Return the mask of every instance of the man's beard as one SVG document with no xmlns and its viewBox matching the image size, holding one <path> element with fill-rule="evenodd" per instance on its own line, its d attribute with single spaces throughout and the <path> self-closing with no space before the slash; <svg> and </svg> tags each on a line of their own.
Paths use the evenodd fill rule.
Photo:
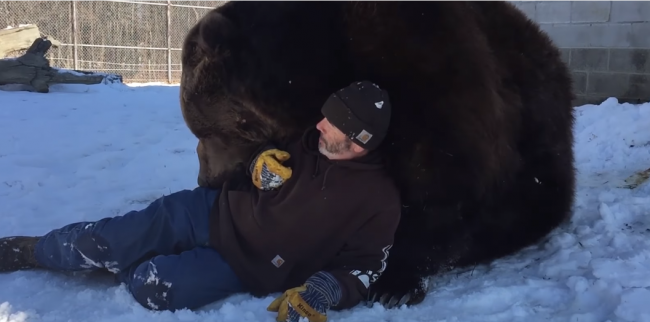
<svg viewBox="0 0 650 322">
<path fill-rule="evenodd" d="M 330 157 L 339 155 L 346 152 L 350 150 L 352 144 L 351 140 L 345 140 L 341 142 L 331 143 L 327 142 L 321 135 L 319 142 L 319 151 L 324 155 Z"/>
</svg>

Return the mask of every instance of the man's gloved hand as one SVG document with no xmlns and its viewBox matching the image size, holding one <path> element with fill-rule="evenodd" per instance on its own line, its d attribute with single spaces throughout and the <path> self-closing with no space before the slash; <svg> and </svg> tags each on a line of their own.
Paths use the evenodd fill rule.
<svg viewBox="0 0 650 322">
<path fill-rule="evenodd" d="M 334 276 L 324 271 L 320 271 L 311 276 L 302 286 L 290 289 L 277 298 L 268 306 L 267 310 L 273 312 L 278 312 L 276 319 L 277 322 L 298 322 L 300 317 L 307 317 L 310 322 L 325 322 L 327 319 L 327 310 L 338 303 L 342 295 L 339 283 Z"/>
<path fill-rule="evenodd" d="M 257 156 L 250 166 L 250 170 L 252 174 L 252 179 L 253 183 L 258 189 L 265 190 L 271 190 L 280 186 L 292 176 L 292 169 L 284 166 L 280 163 L 290 158 L 289 153 L 273 148 L 264 151 Z"/>
</svg>

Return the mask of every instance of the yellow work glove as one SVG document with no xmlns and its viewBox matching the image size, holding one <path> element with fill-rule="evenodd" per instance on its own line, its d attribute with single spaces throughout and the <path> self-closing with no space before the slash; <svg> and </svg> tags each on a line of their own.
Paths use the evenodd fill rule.
<svg viewBox="0 0 650 322">
<path fill-rule="evenodd" d="M 327 318 L 326 315 L 319 312 L 313 308 L 303 299 L 299 293 L 307 290 L 307 287 L 303 285 L 299 287 L 293 288 L 286 291 L 272 302 L 268 307 L 267 310 L 273 312 L 278 312 L 276 319 L 277 322 L 298 322 L 300 317 L 307 317 L 310 322 L 326 322 Z"/>
<path fill-rule="evenodd" d="M 283 183 L 291 177 L 292 173 L 292 169 L 284 166 L 281 163 L 289 159 L 290 157 L 289 153 L 275 148 L 273 149 L 266 150 L 258 155 L 256 159 L 252 162 L 251 169 L 253 183 L 258 189 L 265 190 L 269 190 L 280 187 Z"/>
<path fill-rule="evenodd" d="M 338 303 L 342 295 L 340 287 L 336 279 L 331 274 L 321 271 L 311 276 L 303 285 L 286 291 L 269 305 L 267 310 L 273 312 L 278 312 L 276 319 L 277 322 L 298 322 L 300 317 L 305 317 L 311 322 L 327 322 L 327 311 L 334 305 Z"/>
</svg>

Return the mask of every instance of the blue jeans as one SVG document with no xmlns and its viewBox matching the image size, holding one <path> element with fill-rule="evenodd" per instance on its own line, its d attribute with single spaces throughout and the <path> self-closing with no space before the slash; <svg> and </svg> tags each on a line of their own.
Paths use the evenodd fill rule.
<svg viewBox="0 0 650 322">
<path fill-rule="evenodd" d="M 116 274 L 117 280 L 126 284 L 133 297 L 144 307 L 155 310 L 194 309 L 236 293 L 245 291 L 237 277 L 218 252 L 209 246 L 209 213 L 220 191 L 197 187 L 193 190 L 183 190 L 155 200 L 144 209 L 127 213 L 122 216 L 104 218 L 95 222 L 78 222 L 53 230 L 42 237 L 36 245 L 35 258 L 45 268 L 56 270 L 71 271 L 94 269 L 106 269 Z"/>
</svg>

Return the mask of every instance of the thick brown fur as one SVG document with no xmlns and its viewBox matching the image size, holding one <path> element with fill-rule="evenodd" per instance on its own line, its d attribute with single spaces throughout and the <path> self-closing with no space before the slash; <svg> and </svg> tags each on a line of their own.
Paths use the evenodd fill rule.
<svg viewBox="0 0 650 322">
<path fill-rule="evenodd" d="M 385 273 L 371 289 L 371 295 L 411 296 L 410 304 L 421 302 L 426 291 L 421 283 L 422 278 L 457 267 L 486 263 L 536 243 L 570 216 L 574 194 L 572 87 L 569 72 L 560 59 L 560 53 L 544 33 L 508 2 L 231 2 L 207 14 L 188 34 L 183 47 L 181 97 L 183 114 L 190 129 L 199 139 L 200 185 L 219 187 L 224 177 L 262 143 L 304 130 L 321 119 L 320 108 L 329 94 L 358 80 L 370 80 L 388 91 L 394 109 L 390 132 L 382 147 L 389 157 L 389 168 L 400 187 L 405 208 Z"/>
</svg>

